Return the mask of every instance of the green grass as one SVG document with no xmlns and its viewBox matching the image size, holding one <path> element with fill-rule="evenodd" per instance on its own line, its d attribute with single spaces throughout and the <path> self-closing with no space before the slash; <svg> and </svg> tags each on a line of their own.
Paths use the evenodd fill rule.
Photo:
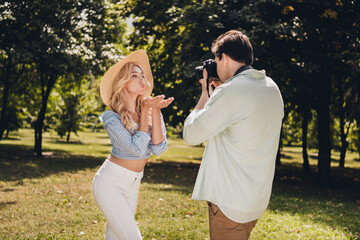
<svg viewBox="0 0 360 240">
<path fill-rule="evenodd" d="M 94 174 L 107 156 L 111 147 L 110 143 L 105 132 L 80 132 L 78 136 L 73 136 L 70 144 L 60 140 L 56 134 L 45 133 L 43 144 L 44 158 L 34 157 L 32 153 L 33 141 L 33 130 L 22 130 L 16 135 L 11 135 L 9 139 L 5 139 L 0 142 L 0 239 L 104 239 L 106 223 L 92 196 L 91 185 Z M 333 153 L 332 171 L 334 186 L 329 189 L 321 189 L 316 183 L 316 157 L 314 153 L 310 159 L 312 173 L 302 173 L 301 168 L 301 148 L 287 147 L 283 151 L 282 166 L 277 167 L 269 208 L 253 230 L 251 239 L 360 239 L 360 162 L 355 154 L 348 153 L 344 169 L 338 168 L 338 153 Z M 191 200 L 192 191 L 204 147 L 187 147 L 181 138 L 171 138 L 168 149 L 162 156 L 151 158 L 145 169 L 145 173 L 140 189 L 136 218 L 141 232 L 145 239 L 209 239 L 208 229 L 207 208 L 206 203 Z"/>
</svg>

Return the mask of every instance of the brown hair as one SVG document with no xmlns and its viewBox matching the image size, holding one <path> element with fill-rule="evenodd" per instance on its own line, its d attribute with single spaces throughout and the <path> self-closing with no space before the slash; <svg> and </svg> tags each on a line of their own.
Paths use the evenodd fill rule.
<svg viewBox="0 0 360 240">
<path fill-rule="evenodd" d="M 223 53 L 227 55 L 235 61 L 239 62 L 243 62 L 247 65 L 251 65 L 253 62 L 253 49 L 249 39 L 246 35 L 241 32 L 237 30 L 231 30 L 219 36 L 213 43 L 211 47 L 211 52 L 221 60 Z"/>
</svg>

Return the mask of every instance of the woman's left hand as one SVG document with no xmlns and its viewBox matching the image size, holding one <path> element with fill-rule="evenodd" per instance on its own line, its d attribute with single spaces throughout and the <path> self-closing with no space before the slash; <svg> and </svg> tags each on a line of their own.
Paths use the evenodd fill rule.
<svg viewBox="0 0 360 240">
<path fill-rule="evenodd" d="M 165 99 L 165 97 L 163 94 L 162 96 L 159 100 L 159 101 L 154 102 L 153 109 L 160 109 L 168 107 L 173 101 L 175 99 L 172 97 Z"/>
</svg>

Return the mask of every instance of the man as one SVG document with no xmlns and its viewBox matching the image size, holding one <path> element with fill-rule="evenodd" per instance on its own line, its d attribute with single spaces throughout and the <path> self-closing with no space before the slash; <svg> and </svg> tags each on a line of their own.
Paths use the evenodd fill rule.
<svg viewBox="0 0 360 240">
<path fill-rule="evenodd" d="M 227 239 L 248 239 L 253 228 L 260 217 L 264 214 L 269 202 L 275 167 L 275 162 L 283 115 L 283 102 L 280 91 L 274 81 L 265 75 L 265 70 L 259 71 L 252 68 L 253 58 L 253 49 L 248 37 L 239 31 L 231 30 L 219 36 L 213 44 L 211 49 L 214 54 L 221 85 L 217 87 L 209 99 L 206 88 L 207 71 L 203 70 L 202 89 L 202 94 L 195 108 L 185 121 L 183 136 L 187 144 L 194 145 L 207 141 L 202 161 L 196 181 L 192 198 L 196 200 L 204 200 L 208 201 L 210 240 Z"/>
</svg>

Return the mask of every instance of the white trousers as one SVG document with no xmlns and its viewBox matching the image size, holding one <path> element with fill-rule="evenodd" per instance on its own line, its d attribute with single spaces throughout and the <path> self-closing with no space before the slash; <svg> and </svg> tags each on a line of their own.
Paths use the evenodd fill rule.
<svg viewBox="0 0 360 240">
<path fill-rule="evenodd" d="M 93 194 L 96 202 L 107 221 L 106 234 L 106 240 L 136 240 L 141 239 L 141 235 L 136 223 L 134 216 L 135 216 L 139 188 L 143 172 L 134 172 L 118 165 L 112 162 L 107 159 L 96 173 L 93 182 Z"/>
</svg>

